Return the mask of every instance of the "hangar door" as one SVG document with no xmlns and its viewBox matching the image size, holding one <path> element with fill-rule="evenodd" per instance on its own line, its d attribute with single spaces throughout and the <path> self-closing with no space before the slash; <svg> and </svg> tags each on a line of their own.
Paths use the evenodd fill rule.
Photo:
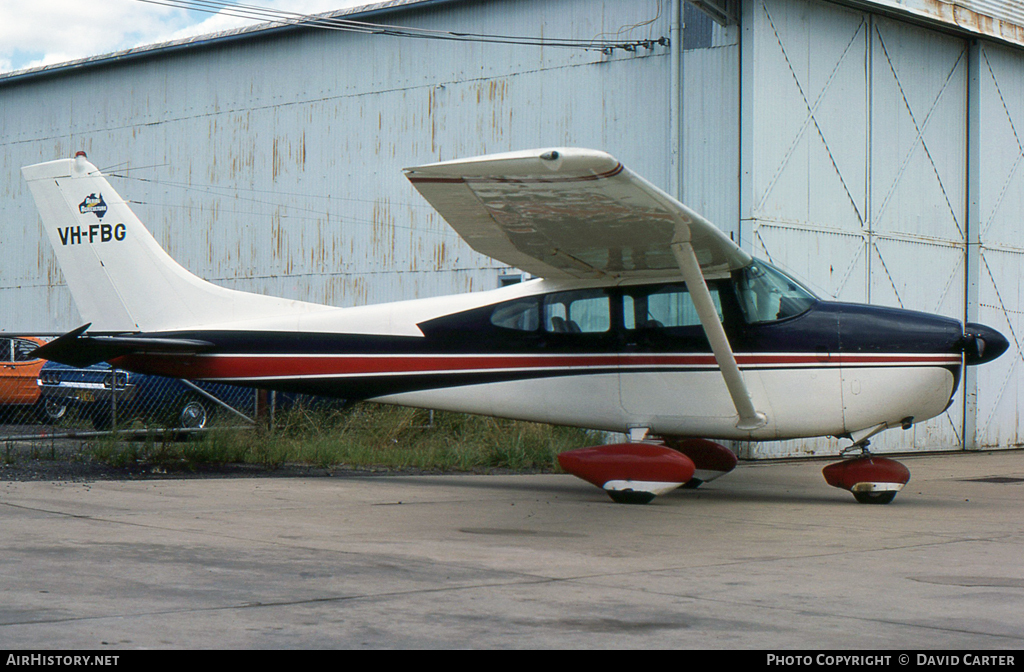
<svg viewBox="0 0 1024 672">
<path fill-rule="evenodd" d="M 745 4 L 743 67 L 741 234 L 744 247 L 788 270 L 825 297 L 926 311 L 961 319 L 965 318 L 967 45 L 963 40 L 889 19 L 812 0 L 755 0 Z M 873 440 L 872 449 L 958 449 L 962 446 L 963 404 L 958 402 L 939 417 L 915 426 L 909 433 L 887 432 Z M 834 451 L 849 441 L 822 439 L 757 446 L 754 454 L 764 457 Z M 856 385 L 844 385 L 843 395 L 856 393 Z"/>
<path fill-rule="evenodd" d="M 1024 250 L 1020 230 L 1021 215 L 1024 211 L 1024 78 L 1024 55 L 1020 50 L 981 42 L 973 52 L 973 96 L 977 96 L 976 113 L 971 122 L 976 138 L 972 137 L 972 188 L 977 190 L 977 209 L 972 219 L 977 235 L 971 254 L 970 295 L 968 302 L 971 320 L 987 324 L 1000 331 L 1009 340 L 1009 349 L 995 365 L 976 367 L 968 378 L 967 445 L 974 448 L 1021 446 L 1024 441 L 1020 408 L 1024 408 L 1024 365 L 1020 342 L 1024 334 L 1024 282 L 1021 277 Z M 970 394 L 976 388 L 976 397 Z"/>
</svg>

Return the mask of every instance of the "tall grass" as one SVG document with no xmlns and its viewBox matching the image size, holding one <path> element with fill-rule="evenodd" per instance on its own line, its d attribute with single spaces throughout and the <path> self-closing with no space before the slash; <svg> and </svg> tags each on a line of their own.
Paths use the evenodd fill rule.
<svg viewBox="0 0 1024 672">
<path fill-rule="evenodd" d="M 145 464 L 168 470 L 194 470 L 213 465 L 247 464 L 273 468 L 288 464 L 340 469 L 421 470 L 455 472 L 498 470 L 529 471 L 556 471 L 559 452 L 603 442 L 601 433 L 572 428 L 446 412 L 363 403 L 347 408 L 312 408 L 298 407 L 276 414 L 273 428 L 214 428 L 183 443 L 156 433 L 145 441 L 129 443 L 112 439 L 97 443 L 92 449 L 93 458 L 117 466 Z"/>
</svg>

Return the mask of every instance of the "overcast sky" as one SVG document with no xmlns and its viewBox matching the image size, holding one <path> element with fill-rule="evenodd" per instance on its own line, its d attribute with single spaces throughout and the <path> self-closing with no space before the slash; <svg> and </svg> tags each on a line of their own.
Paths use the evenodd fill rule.
<svg viewBox="0 0 1024 672">
<path fill-rule="evenodd" d="M 43 65 L 48 65 L 129 48 L 228 29 L 254 23 L 233 17 L 183 10 L 136 0 L 0 0 L 0 73 Z M 373 0 L 246 0 L 245 4 L 302 13 L 314 13 L 359 5 L 372 4 Z"/>
</svg>

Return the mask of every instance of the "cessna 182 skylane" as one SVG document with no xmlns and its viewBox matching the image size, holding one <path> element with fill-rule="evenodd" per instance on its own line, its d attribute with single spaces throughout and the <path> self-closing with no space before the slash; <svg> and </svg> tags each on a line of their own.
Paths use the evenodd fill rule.
<svg viewBox="0 0 1024 672">
<path fill-rule="evenodd" d="M 22 168 L 78 309 L 87 324 L 38 349 L 39 356 L 78 366 L 105 360 L 132 371 L 624 432 L 632 442 L 565 452 L 558 458 L 565 469 L 605 489 L 616 501 L 643 502 L 680 485 L 694 486 L 731 470 L 737 461 L 732 451 L 703 438 L 761 441 L 830 435 L 850 438 L 862 456 L 825 468 L 828 483 L 851 490 L 860 502 L 888 503 L 910 477 L 904 465 L 866 453 L 868 438 L 887 428 L 909 426 L 940 414 L 950 405 L 963 367 L 993 360 L 1007 348 L 1007 340 L 991 328 L 917 312 L 823 301 L 779 270 L 747 254 L 716 227 L 603 152 L 568 147 L 491 155 L 406 169 L 411 183 L 473 249 L 540 278 L 498 290 L 361 307 L 338 308 L 230 290 L 199 279 L 170 258 L 85 154 Z"/>
</svg>

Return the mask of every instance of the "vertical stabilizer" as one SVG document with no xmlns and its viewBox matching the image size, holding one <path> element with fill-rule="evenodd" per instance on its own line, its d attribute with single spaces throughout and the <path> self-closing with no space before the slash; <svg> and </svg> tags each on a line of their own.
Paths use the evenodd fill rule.
<svg viewBox="0 0 1024 672">
<path fill-rule="evenodd" d="M 295 313 L 324 308 L 316 305 L 232 290 L 211 284 L 190 273 L 168 255 L 100 172 L 80 152 L 75 159 L 65 159 L 23 167 L 22 171 L 36 202 L 43 225 L 83 320 L 92 323 L 94 331 L 109 332 L 170 330 Z"/>
</svg>

